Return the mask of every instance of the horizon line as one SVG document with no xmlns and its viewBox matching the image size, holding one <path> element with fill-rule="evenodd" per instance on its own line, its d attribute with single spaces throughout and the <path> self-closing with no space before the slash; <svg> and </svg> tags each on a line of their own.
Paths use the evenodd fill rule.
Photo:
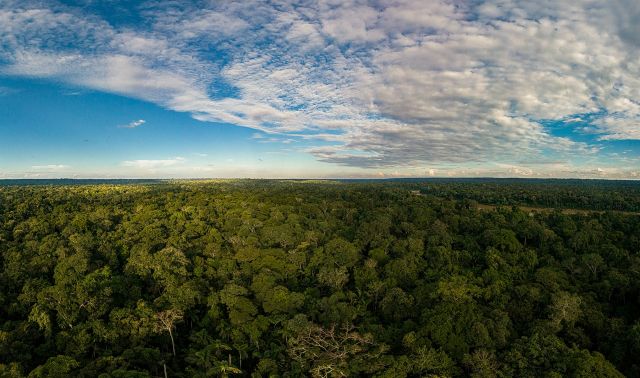
<svg viewBox="0 0 640 378">
<path fill-rule="evenodd" d="M 190 177 L 183 178 L 161 177 L 148 178 L 142 177 L 60 177 L 42 178 L 8 177 L 0 178 L 0 181 L 33 181 L 56 180 L 73 180 L 77 181 L 86 180 L 122 180 L 145 181 L 180 181 L 233 180 L 265 180 L 280 181 L 284 180 L 299 181 L 317 180 L 320 181 L 345 180 L 373 180 L 377 181 L 392 180 L 445 180 L 449 179 L 454 180 L 573 180 L 596 181 L 640 181 L 640 178 L 618 178 L 596 177 L 532 177 L 510 176 L 409 176 L 387 177 L 374 177 L 313 177 L 309 178 L 299 177 L 280 178 L 274 177 L 264 178 L 266 177 Z"/>
</svg>

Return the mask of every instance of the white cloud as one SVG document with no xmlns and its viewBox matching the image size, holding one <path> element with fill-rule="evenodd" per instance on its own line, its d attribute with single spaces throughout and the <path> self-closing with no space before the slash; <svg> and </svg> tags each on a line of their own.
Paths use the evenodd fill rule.
<svg viewBox="0 0 640 378">
<path fill-rule="evenodd" d="M 197 11 L 191 10 L 189 14 L 184 13 L 180 15 L 164 15 L 158 18 L 157 26 L 171 33 L 178 33 L 179 38 L 188 39 L 202 37 L 209 38 L 213 35 L 228 37 L 244 31 L 251 26 L 248 22 L 240 18 L 234 16 L 229 12 L 217 11 L 202 9 Z"/>
<path fill-rule="evenodd" d="M 174 157 L 176 158 L 153 160 L 128 160 L 122 162 L 122 166 L 135 168 L 147 170 L 154 170 L 164 168 L 171 167 L 182 164 L 187 160 L 182 157 Z"/>
<path fill-rule="evenodd" d="M 601 140 L 618 140 L 633 139 L 640 140 L 640 113 L 632 116 L 626 115 L 617 115 L 615 114 L 599 119 L 596 124 L 597 128 L 592 131 L 602 134 L 599 138 Z"/>
<path fill-rule="evenodd" d="M 147 100 L 173 110 L 191 113 L 197 120 L 226 122 L 259 130 L 265 142 L 291 143 L 293 135 L 318 144 L 307 151 L 323 162 L 369 168 L 431 166 L 435 163 L 501 163 L 503 172 L 535 176 L 536 169 L 519 166 L 516 161 L 538 159 L 549 152 L 566 160 L 578 160 L 600 154 L 599 148 L 552 135 L 539 120 L 563 120 L 567 123 L 587 122 L 580 114 L 598 112 L 605 114 L 586 129 L 599 135 L 600 140 L 640 139 L 640 43 L 637 18 L 640 8 L 635 0 L 618 0 L 602 3 L 594 0 L 550 1 L 488 0 L 484 2 L 417 1 L 403 0 L 305 2 L 213 2 L 199 10 L 185 4 L 167 9 L 161 4 L 148 7 L 142 15 L 148 22 L 148 29 L 116 28 L 94 16 L 82 17 L 66 10 L 8 6 L 0 9 L 0 32 L 5 42 L 0 48 L 0 74 L 50 78 L 81 86 Z M 233 86 L 240 95 L 223 99 L 210 97 L 211 89 L 222 82 Z M 176 159 L 127 161 L 125 166 L 155 170 Z"/>
<path fill-rule="evenodd" d="M 137 120 L 129 122 L 128 124 L 119 126 L 119 128 L 136 128 L 146 123 L 146 121 L 142 119 Z"/>
<path fill-rule="evenodd" d="M 70 166 L 62 164 L 48 164 L 46 165 L 37 165 L 31 166 L 31 169 L 37 171 L 54 172 L 63 171 L 69 168 L 70 168 Z"/>
</svg>

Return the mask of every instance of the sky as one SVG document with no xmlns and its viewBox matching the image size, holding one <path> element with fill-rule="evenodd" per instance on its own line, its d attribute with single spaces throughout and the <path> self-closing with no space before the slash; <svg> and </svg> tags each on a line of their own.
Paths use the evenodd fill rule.
<svg viewBox="0 0 640 378">
<path fill-rule="evenodd" d="M 636 0 L 446 0 L 332 0 L 242 1 L 0 0 L 0 178 L 186 178 L 209 177 L 295 178 L 433 177 L 553 177 L 640 179 L 640 3 Z"/>
</svg>

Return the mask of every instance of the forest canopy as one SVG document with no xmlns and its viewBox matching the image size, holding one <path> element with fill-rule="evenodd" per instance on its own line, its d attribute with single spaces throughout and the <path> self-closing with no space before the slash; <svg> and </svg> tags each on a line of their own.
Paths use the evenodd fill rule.
<svg viewBox="0 0 640 378">
<path fill-rule="evenodd" d="M 233 180 L 0 186 L 0 377 L 298 377 L 372 376 L 377 377 L 640 377 L 640 186 L 634 183 L 493 181 L 367 182 Z"/>
</svg>

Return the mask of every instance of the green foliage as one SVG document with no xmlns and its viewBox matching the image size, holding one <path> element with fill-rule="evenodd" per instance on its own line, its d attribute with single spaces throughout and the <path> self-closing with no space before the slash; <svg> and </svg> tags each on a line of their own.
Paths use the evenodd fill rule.
<svg viewBox="0 0 640 378">
<path fill-rule="evenodd" d="M 0 377 L 229 377 L 343 377 L 348 376 L 407 377 L 640 377 L 640 214 L 640 186 L 624 183 L 485 181 L 359 183 L 233 180 L 127 185 L 0 187 Z"/>
<path fill-rule="evenodd" d="M 78 368 L 81 365 L 74 359 L 67 356 L 60 355 L 58 356 L 49 358 L 45 364 L 37 367 L 27 376 L 30 378 L 64 378 L 70 376 L 74 370 Z"/>
</svg>

